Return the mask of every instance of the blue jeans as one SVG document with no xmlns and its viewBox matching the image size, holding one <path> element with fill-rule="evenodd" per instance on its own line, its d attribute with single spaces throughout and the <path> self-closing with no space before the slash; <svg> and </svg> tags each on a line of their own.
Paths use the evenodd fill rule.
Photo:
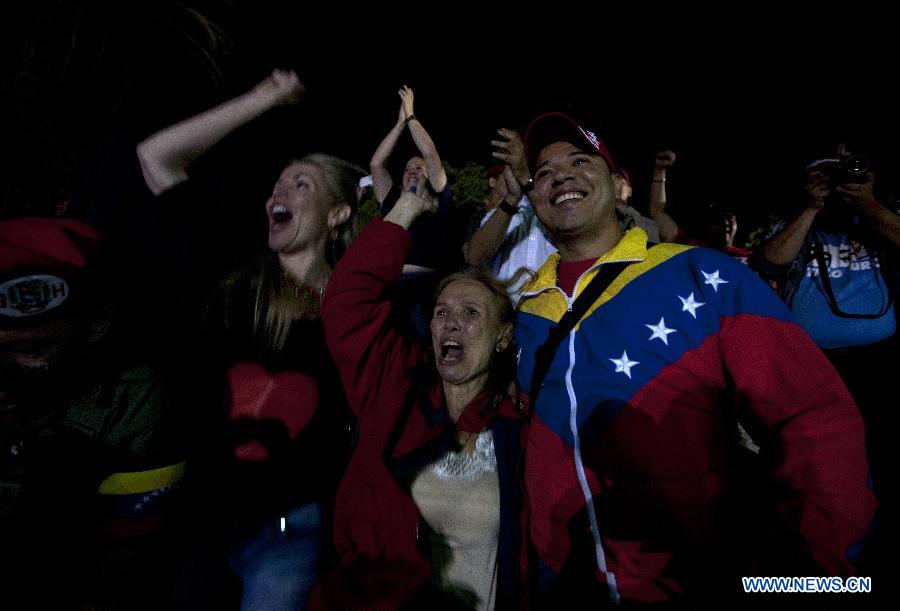
<svg viewBox="0 0 900 611">
<path fill-rule="evenodd" d="M 281 519 L 276 518 L 260 523 L 252 533 L 231 545 L 229 559 L 232 568 L 243 582 L 241 611 L 269 610 L 274 611 L 303 609 L 311 589 L 318 576 L 322 531 L 322 511 L 319 503 L 310 503 L 290 509 L 283 517 L 283 529 Z"/>
</svg>

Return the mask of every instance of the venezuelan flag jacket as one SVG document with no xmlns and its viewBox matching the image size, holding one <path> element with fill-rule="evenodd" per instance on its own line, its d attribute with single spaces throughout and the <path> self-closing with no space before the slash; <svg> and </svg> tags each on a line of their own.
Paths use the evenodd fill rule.
<svg viewBox="0 0 900 611">
<path fill-rule="evenodd" d="M 556 286 L 557 253 L 549 257 L 520 299 L 516 338 L 521 347 L 519 384 L 529 389 L 536 349 L 604 263 L 630 261 L 559 346 L 535 404 L 526 451 L 525 485 L 531 512 L 528 534 L 540 560 L 543 586 L 569 573 L 592 575 L 612 600 L 662 601 L 690 592 L 707 569 L 714 570 L 727 495 L 733 484 L 737 418 L 777 457 L 772 475 L 778 494 L 774 509 L 776 520 L 826 576 L 852 573 L 851 554 L 865 533 L 876 504 L 868 487 L 862 423 L 857 409 L 839 377 L 772 290 L 741 263 L 714 250 L 671 244 L 648 246 L 645 232 L 633 228 L 577 281 L 572 298 Z"/>
</svg>

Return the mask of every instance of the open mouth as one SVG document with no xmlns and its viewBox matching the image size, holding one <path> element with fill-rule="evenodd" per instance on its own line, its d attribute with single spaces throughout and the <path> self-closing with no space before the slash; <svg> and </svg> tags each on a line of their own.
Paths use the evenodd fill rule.
<svg viewBox="0 0 900 611">
<path fill-rule="evenodd" d="M 572 200 L 579 200 L 584 198 L 585 194 L 582 192 L 568 192 L 560 195 L 553 199 L 553 205 L 559 205 L 565 202 Z"/>
<path fill-rule="evenodd" d="M 452 364 L 458 362 L 462 357 L 464 350 L 462 346 L 459 343 L 452 339 L 448 339 L 441 344 L 441 361 L 445 364 Z"/>
<path fill-rule="evenodd" d="M 286 223 L 291 220 L 292 216 L 291 212 L 284 206 L 277 203 L 272 209 L 271 215 L 273 222 L 277 224 L 281 224 Z"/>
</svg>

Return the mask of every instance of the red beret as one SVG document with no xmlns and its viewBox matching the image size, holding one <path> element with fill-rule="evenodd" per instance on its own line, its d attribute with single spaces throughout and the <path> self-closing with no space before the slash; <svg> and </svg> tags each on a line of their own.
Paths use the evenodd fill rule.
<svg viewBox="0 0 900 611">
<path fill-rule="evenodd" d="M 98 296 L 102 274 L 101 244 L 97 233 L 91 226 L 74 220 L 53 218 L 19 218 L 0 221 L 0 324 L 38 322 L 49 315 L 69 310 L 75 305 L 91 302 Z"/>
</svg>

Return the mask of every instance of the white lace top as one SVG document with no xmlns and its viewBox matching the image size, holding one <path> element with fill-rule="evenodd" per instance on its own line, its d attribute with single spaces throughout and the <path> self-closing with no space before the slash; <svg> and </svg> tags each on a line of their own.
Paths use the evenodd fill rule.
<svg viewBox="0 0 900 611">
<path fill-rule="evenodd" d="M 480 433 L 476 441 L 476 446 L 474 452 L 468 453 L 447 452 L 443 457 L 431 465 L 430 470 L 441 479 L 450 480 L 463 480 L 474 481 L 486 473 L 496 471 L 497 465 L 492 433 L 489 429 Z"/>
</svg>

